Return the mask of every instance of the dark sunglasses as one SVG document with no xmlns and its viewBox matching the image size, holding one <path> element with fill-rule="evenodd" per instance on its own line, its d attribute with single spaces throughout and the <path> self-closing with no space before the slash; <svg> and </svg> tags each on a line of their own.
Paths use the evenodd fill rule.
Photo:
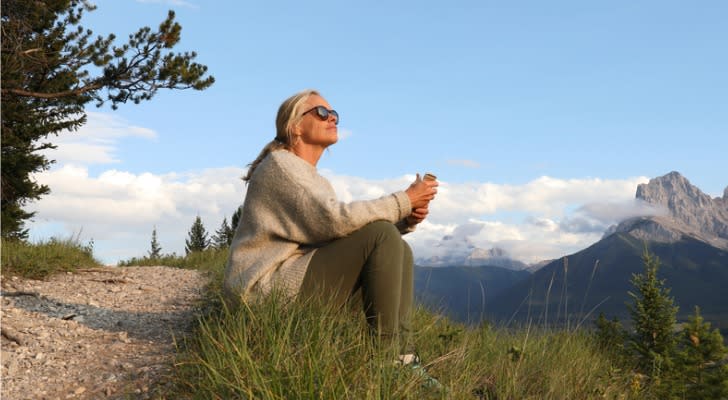
<svg viewBox="0 0 728 400">
<path fill-rule="evenodd" d="M 335 117 L 335 125 L 338 125 L 339 121 L 339 114 L 334 110 L 329 110 L 322 106 L 317 106 L 304 112 L 302 116 L 310 112 L 315 110 L 318 117 L 323 121 L 328 120 L 330 114 Z"/>
</svg>

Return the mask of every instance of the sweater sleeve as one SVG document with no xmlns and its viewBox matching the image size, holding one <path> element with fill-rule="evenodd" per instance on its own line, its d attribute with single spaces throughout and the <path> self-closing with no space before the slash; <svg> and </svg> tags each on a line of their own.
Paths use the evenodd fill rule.
<svg viewBox="0 0 728 400">
<path fill-rule="evenodd" d="M 313 168 L 306 170 L 289 164 L 285 157 L 281 163 L 281 184 L 275 185 L 277 193 L 276 198 L 282 203 L 281 218 L 284 231 L 279 233 L 296 242 L 315 245 L 345 236 L 371 222 L 379 220 L 384 220 L 396 223 L 411 214 L 411 204 L 407 195 L 403 190 L 376 199 L 350 202 L 348 203 L 339 201 L 330 182 L 318 174 Z"/>
</svg>

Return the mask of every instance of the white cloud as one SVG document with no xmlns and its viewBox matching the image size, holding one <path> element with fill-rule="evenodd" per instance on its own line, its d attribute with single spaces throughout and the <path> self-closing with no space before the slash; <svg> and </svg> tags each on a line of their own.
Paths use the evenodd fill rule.
<svg viewBox="0 0 728 400">
<path fill-rule="evenodd" d="M 52 193 L 29 205 L 28 210 L 38 212 L 29 226 L 32 238 L 45 239 L 51 236 L 69 237 L 81 234 L 81 240 L 94 240 L 97 256 L 107 263 L 142 255 L 148 250 L 152 231 L 156 227 L 164 252 L 183 253 L 185 237 L 196 216 L 200 215 L 211 235 L 219 227 L 224 217 L 230 218 L 235 209 L 241 204 L 244 191 L 243 181 L 239 178 L 246 172 L 241 168 L 218 168 L 180 173 L 153 174 L 148 172 L 136 174 L 118 169 L 108 169 L 94 177 L 89 174 L 88 165 L 117 163 L 116 148 L 120 141 L 130 137 L 155 140 L 158 135 L 152 130 L 136 126 L 115 115 L 89 112 L 87 123 L 77 132 L 64 132 L 53 140 L 59 147 L 47 155 L 58 161 L 51 170 L 35 175 L 37 183 L 50 185 Z"/>
<path fill-rule="evenodd" d="M 441 183 L 441 190 L 431 206 L 430 217 L 405 238 L 412 244 L 418 258 L 459 254 L 465 255 L 474 248 L 501 247 L 521 261 L 530 262 L 559 257 L 581 249 L 598 240 L 606 227 L 620 218 L 642 212 L 656 212 L 630 200 L 637 184 L 645 182 L 648 178 L 633 178 L 622 180 L 579 179 L 565 180 L 543 177 L 522 185 L 508 185 L 489 183 Z M 245 172 L 242 168 L 221 168 L 170 174 L 137 174 L 116 170 L 108 170 L 95 177 L 89 176 L 86 167 L 66 165 L 37 176 L 39 181 L 53 186 L 53 193 L 34 204 L 33 209 L 39 211 L 31 230 L 47 231 L 51 227 L 60 227 L 68 235 L 80 231 L 88 238 L 93 238 L 106 261 L 111 262 L 144 254 L 148 249 L 152 229 L 155 225 L 164 251 L 182 253 L 186 235 L 196 215 L 200 215 L 209 232 L 214 233 L 224 217 L 229 218 L 237 207 L 242 204 L 245 187 L 240 178 Z M 321 171 L 331 182 L 342 201 L 376 198 L 407 187 L 414 177 L 408 176 L 376 181 Z M 580 218 L 598 224 L 597 228 L 584 223 Z"/>
<path fill-rule="evenodd" d="M 467 237 L 468 242 L 479 248 L 501 247 L 514 257 L 525 262 L 535 262 L 545 259 L 552 259 L 581 250 L 599 239 L 608 226 L 630 216 L 643 215 L 653 215 L 658 211 L 633 200 L 637 185 L 649 181 L 645 176 L 620 180 L 584 179 L 560 179 L 548 177 L 542 177 L 522 185 L 503 185 L 490 183 L 472 184 L 449 184 L 444 182 L 438 196 L 431 206 L 430 220 L 434 222 L 447 221 L 449 226 L 434 224 L 420 226 L 429 238 L 440 236 L 441 240 L 462 225 L 472 225 L 474 221 L 481 221 L 484 225 L 480 231 Z M 421 246 L 416 240 L 412 240 L 420 258 L 428 258 L 433 251 L 433 242 Z M 578 223 L 589 223 L 578 227 Z"/>
<path fill-rule="evenodd" d="M 136 174 L 115 170 L 108 170 L 96 177 L 89 176 L 87 168 L 70 165 L 66 165 L 37 176 L 39 183 L 49 184 L 52 188 L 51 194 L 32 204 L 31 209 L 38 212 L 30 226 L 31 232 L 67 237 L 79 232 L 83 233 L 83 240 L 94 240 L 98 256 L 108 263 L 145 254 L 149 247 L 152 229 L 156 226 L 159 240 L 164 252 L 183 254 L 186 235 L 196 216 L 200 215 L 210 235 L 220 227 L 223 218 L 230 220 L 232 214 L 243 201 L 244 184 L 240 177 L 245 171 L 240 168 L 219 168 L 176 174 L 165 174 L 157 175 L 149 173 Z"/>
<path fill-rule="evenodd" d="M 67 237 L 81 232 L 85 240 L 93 238 L 98 256 L 109 263 L 145 254 L 149 247 L 152 230 L 155 226 L 164 252 L 183 253 L 184 240 L 196 216 L 200 216 L 211 234 L 242 204 L 245 188 L 242 179 L 245 169 L 234 167 L 159 174 L 131 172 L 110 168 L 92 177 L 86 165 L 111 162 L 116 159 L 114 152 L 119 141 L 127 137 L 157 138 L 153 131 L 133 125 L 113 115 L 90 113 L 87 125 L 71 139 L 59 137 L 61 145 L 65 144 L 67 151 L 54 168 L 36 176 L 39 183 L 51 185 L 52 193 L 31 204 L 29 210 L 38 212 L 30 227 L 35 238 L 46 238 L 51 235 Z M 519 185 L 492 183 L 455 183 L 441 181 L 437 197 L 431 205 L 429 218 L 418 227 L 417 231 L 406 236 L 418 259 L 440 256 L 466 255 L 475 248 L 500 247 L 521 261 L 532 262 L 559 257 L 582 249 L 599 239 L 607 227 L 625 218 L 640 215 L 652 215 L 662 212 L 633 199 L 637 185 L 649 181 L 645 176 L 618 180 L 589 179 L 561 179 L 544 176 Z M 380 181 L 342 175 L 323 169 L 322 174 L 328 178 L 342 201 L 376 198 L 408 187 L 416 176 L 406 175 Z M 86 154 L 93 149 L 94 157 Z"/>
<path fill-rule="evenodd" d="M 618 202 L 589 203 L 583 205 L 574 211 L 571 215 L 564 218 L 561 223 L 563 230 L 570 232 L 587 232 L 602 233 L 610 226 L 618 222 L 632 217 L 641 216 L 667 215 L 668 211 L 665 207 L 661 207 L 647 203 L 642 200 L 634 199 Z"/>
<path fill-rule="evenodd" d="M 620 202 L 588 203 L 579 208 L 577 211 L 600 221 L 608 221 L 621 220 L 638 216 L 666 216 L 669 212 L 667 208 L 651 204 L 639 199 L 634 198 L 627 201 Z"/>
<path fill-rule="evenodd" d="M 625 218 L 640 215 L 654 215 L 661 211 L 633 199 L 637 185 L 649 181 L 645 176 L 620 180 L 586 179 L 560 179 L 549 177 L 541 177 L 521 185 L 486 183 L 441 183 L 437 197 L 431 205 L 429 218 L 418 227 L 417 231 L 405 237 L 415 249 L 416 257 L 422 259 L 456 253 L 465 256 L 475 247 L 485 248 L 500 247 L 522 262 L 533 262 L 555 258 L 580 250 L 600 239 L 607 227 Z M 326 170 L 323 174 L 331 181 L 341 200 L 348 201 L 375 197 L 406 188 L 415 177 L 409 175 L 384 181 L 372 181 L 357 177 L 341 176 Z"/>
<path fill-rule="evenodd" d="M 116 147 L 119 141 L 128 137 L 137 137 L 152 140 L 157 138 L 157 133 L 150 129 L 132 125 L 122 118 L 112 114 L 93 112 L 87 112 L 87 123 L 76 132 L 62 132 L 52 140 L 53 144 L 57 145 L 57 149 L 48 150 L 43 153 L 50 159 L 56 160 L 57 164 L 75 163 L 84 165 L 118 163 L 119 161 L 115 154 Z"/>
</svg>

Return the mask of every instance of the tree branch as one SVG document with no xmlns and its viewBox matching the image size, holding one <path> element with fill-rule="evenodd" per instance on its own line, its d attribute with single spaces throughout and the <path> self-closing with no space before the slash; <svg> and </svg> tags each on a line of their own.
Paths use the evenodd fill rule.
<svg viewBox="0 0 728 400">
<path fill-rule="evenodd" d="M 14 94 L 19 96 L 40 98 L 47 99 L 53 99 L 72 96 L 76 96 L 88 92 L 100 89 L 103 85 L 99 83 L 95 83 L 73 90 L 51 93 L 34 92 L 16 88 L 3 88 L 1 92 L 3 94 Z"/>
</svg>

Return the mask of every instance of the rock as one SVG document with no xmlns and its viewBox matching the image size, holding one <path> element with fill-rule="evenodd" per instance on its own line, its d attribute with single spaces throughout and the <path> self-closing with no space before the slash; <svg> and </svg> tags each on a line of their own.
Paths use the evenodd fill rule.
<svg viewBox="0 0 728 400">
<path fill-rule="evenodd" d="M 205 276 L 196 271 L 164 267 L 140 267 L 96 269 L 92 272 L 56 275 L 42 282 L 13 277 L 1 280 L 2 292 L 35 292 L 38 296 L 2 296 L 2 337 L 2 386 L 0 395 L 1 399 L 52 398 L 95 399 L 109 397 L 120 399 L 146 397 L 170 375 L 175 352 L 173 337 L 183 337 L 192 325 L 197 311 L 191 306 L 201 298 L 200 288 L 205 286 Z M 147 289 L 142 296 L 130 295 L 140 287 L 142 281 Z M 146 388 L 140 397 L 132 393 L 132 388 Z M 168 302 L 159 301 L 160 292 L 167 298 Z M 19 337 L 19 344 L 5 336 Z M 174 310 L 169 303 L 179 304 Z M 122 281 L 133 284 L 118 284 Z"/>
<path fill-rule="evenodd" d="M 728 187 L 724 193 L 723 198 L 712 198 L 690 183 L 687 179 L 677 172 L 673 171 L 663 176 L 652 179 L 646 184 L 639 184 L 635 195 L 637 199 L 665 209 L 668 215 L 631 218 L 608 230 L 607 233 L 620 232 L 628 232 L 637 238 L 662 242 L 673 242 L 679 240 L 684 236 L 689 236 L 706 242 L 718 248 L 728 249 Z"/>
</svg>

